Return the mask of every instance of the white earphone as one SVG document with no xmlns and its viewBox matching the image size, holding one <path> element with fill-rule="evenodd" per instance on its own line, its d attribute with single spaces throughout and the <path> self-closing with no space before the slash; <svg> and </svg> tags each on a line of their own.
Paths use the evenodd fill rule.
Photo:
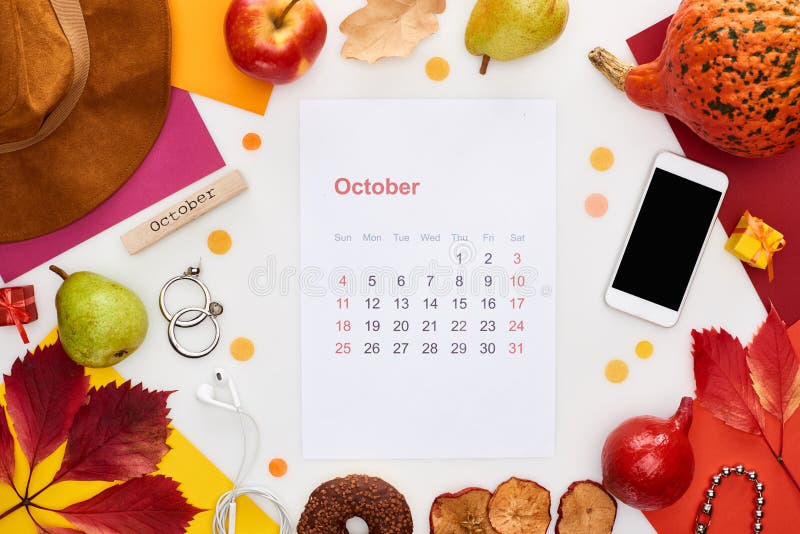
<svg viewBox="0 0 800 534">
<path fill-rule="evenodd" d="M 210 384 L 201 384 L 197 390 L 197 398 L 202 402 L 224 409 L 235 412 L 239 412 L 241 408 L 241 402 L 235 385 L 233 381 L 222 368 L 216 368 L 214 374 L 214 381 L 219 387 L 227 386 L 231 397 L 232 403 L 224 402 L 216 399 L 214 395 L 214 387 Z"/>
<path fill-rule="evenodd" d="M 247 462 L 248 450 L 247 432 L 245 426 L 245 418 L 249 418 L 256 431 L 256 444 L 254 448 L 257 454 L 259 446 L 259 430 L 255 419 L 248 413 L 242 409 L 238 391 L 232 378 L 221 367 L 214 370 L 214 384 L 201 384 L 198 388 L 196 394 L 198 400 L 204 403 L 237 413 L 241 421 L 243 452 L 241 464 L 235 479 L 233 489 L 221 495 L 217 503 L 212 526 L 213 534 L 234 534 L 236 529 L 236 499 L 241 495 L 259 496 L 272 503 L 276 506 L 280 517 L 280 534 L 289 534 L 292 530 L 288 512 L 277 496 L 265 488 L 257 487 L 241 487 L 242 479 L 251 466 Z M 216 399 L 214 385 L 228 388 L 231 399 L 230 403 Z"/>
</svg>

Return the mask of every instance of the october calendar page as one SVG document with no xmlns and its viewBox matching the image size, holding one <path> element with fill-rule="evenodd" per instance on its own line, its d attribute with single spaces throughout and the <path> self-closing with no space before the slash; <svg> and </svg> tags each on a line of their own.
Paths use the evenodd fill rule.
<svg viewBox="0 0 800 534">
<path fill-rule="evenodd" d="M 550 100 L 344 100 L 302 102 L 300 115 L 301 229 L 301 335 L 304 457 L 320 459 L 487 458 L 552 456 L 555 438 L 556 105 Z"/>
</svg>

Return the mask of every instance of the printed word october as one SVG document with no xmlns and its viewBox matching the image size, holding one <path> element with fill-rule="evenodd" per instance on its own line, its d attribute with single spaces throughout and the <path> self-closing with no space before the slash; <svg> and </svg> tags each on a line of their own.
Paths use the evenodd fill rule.
<svg viewBox="0 0 800 534">
<path fill-rule="evenodd" d="M 374 182 L 367 179 L 363 181 L 352 181 L 346 178 L 338 178 L 334 184 L 335 191 L 340 195 L 354 194 L 355 195 L 417 195 L 417 188 L 422 184 L 419 182 L 395 182 L 389 178 L 379 181 Z"/>
<path fill-rule="evenodd" d="M 197 195 L 196 200 L 186 200 L 173 210 L 159 220 L 154 220 L 150 222 L 150 228 L 153 232 L 157 232 L 170 224 L 170 221 L 178 221 L 183 216 L 195 209 L 199 205 L 215 197 L 213 188 L 212 188 L 204 193 L 202 193 Z"/>
</svg>

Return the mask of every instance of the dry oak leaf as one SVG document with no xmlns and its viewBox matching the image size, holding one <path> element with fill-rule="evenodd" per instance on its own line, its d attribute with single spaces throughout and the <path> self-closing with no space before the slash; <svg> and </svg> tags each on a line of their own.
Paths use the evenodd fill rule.
<svg viewBox="0 0 800 534">
<path fill-rule="evenodd" d="M 784 423 L 794 414 L 800 404 L 800 363 L 792 345 L 784 323 L 773 307 L 748 347 L 747 361 L 750 369 L 754 388 L 758 395 L 765 410 Z"/>
<path fill-rule="evenodd" d="M 342 57 L 362 60 L 373 63 L 382 58 L 395 56 L 407 57 L 422 40 L 439 30 L 439 25 L 436 15 L 444 12 L 447 0 L 367 0 L 367 5 L 348 16 L 340 25 L 340 31 L 349 36 L 341 51 Z"/>
</svg>

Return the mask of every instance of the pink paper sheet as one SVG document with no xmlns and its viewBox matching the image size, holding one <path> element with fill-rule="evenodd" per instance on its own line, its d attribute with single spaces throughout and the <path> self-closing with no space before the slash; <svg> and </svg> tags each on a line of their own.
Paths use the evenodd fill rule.
<svg viewBox="0 0 800 534">
<path fill-rule="evenodd" d="M 0 244 L 0 276 L 5 282 L 9 282 L 22 274 L 64 252 L 220 168 L 225 164 L 187 91 L 173 88 L 169 110 L 163 129 L 152 150 L 134 175 L 111 197 L 87 215 L 62 229 L 34 239 L 12 243 Z"/>
</svg>

